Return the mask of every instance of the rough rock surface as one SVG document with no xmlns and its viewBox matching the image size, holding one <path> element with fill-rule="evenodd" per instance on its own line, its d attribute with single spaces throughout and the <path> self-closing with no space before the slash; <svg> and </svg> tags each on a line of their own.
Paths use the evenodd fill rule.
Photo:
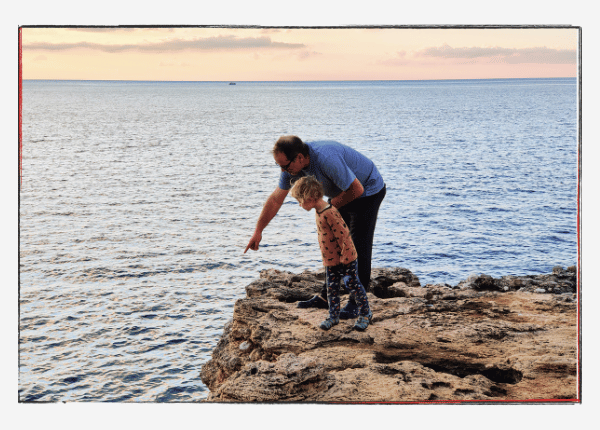
<svg viewBox="0 0 600 430">
<path fill-rule="evenodd" d="M 570 401 L 578 398 L 578 376 L 577 287 L 575 268 L 564 269 L 556 267 L 552 274 L 535 276 L 508 276 L 496 279 L 486 275 L 472 276 L 456 285 L 420 285 L 419 280 L 407 269 L 374 269 L 369 299 L 374 315 L 373 322 L 364 333 L 353 330 L 354 320 L 343 320 L 329 331 L 320 330 L 319 323 L 328 316 L 325 309 L 298 309 L 295 302 L 313 297 L 324 282 L 324 272 L 304 272 L 300 275 L 272 270 L 261 272 L 260 278 L 246 287 L 247 297 L 236 302 L 232 321 L 227 324 L 210 360 L 201 369 L 201 378 L 211 391 L 207 401 L 230 402 L 412 402 L 477 400 L 481 401 L 559 399 Z M 341 298 L 344 306 L 347 295 Z"/>
</svg>

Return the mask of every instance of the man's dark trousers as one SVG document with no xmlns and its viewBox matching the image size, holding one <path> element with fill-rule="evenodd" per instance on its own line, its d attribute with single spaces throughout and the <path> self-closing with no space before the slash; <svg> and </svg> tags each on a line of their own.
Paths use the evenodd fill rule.
<svg viewBox="0 0 600 430">
<path fill-rule="evenodd" d="M 371 196 L 356 199 L 338 209 L 341 215 L 348 227 L 358 255 L 358 273 L 360 281 L 366 291 L 370 291 L 371 263 L 374 233 L 376 225 L 379 208 L 386 194 L 386 187 L 384 186 L 379 192 Z M 320 294 L 327 301 L 327 289 L 325 284 Z"/>
</svg>

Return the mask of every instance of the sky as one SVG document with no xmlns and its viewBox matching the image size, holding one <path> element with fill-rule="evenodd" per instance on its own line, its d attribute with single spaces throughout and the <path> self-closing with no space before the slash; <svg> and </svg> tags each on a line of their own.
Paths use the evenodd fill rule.
<svg viewBox="0 0 600 430">
<path fill-rule="evenodd" d="M 330 28 L 246 26 L 210 27 L 69 27 L 21 28 L 23 79 L 112 80 L 191 81 L 390 80 L 471 79 L 576 77 L 579 40 L 579 29 L 574 27 L 519 28 L 506 26 L 502 28 L 460 28 L 449 26 L 442 28 L 368 26 L 362 25 Z"/>
</svg>

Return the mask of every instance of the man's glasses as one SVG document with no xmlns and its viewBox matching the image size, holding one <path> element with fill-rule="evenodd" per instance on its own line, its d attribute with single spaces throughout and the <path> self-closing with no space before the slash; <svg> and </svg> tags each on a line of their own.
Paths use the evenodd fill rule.
<svg viewBox="0 0 600 430">
<path fill-rule="evenodd" d="M 293 163 L 296 158 L 298 154 L 297 153 L 295 157 L 293 157 L 293 158 L 287 165 L 283 166 L 280 165 L 276 163 L 280 168 L 287 171 L 287 170 L 292 163 Z"/>
</svg>

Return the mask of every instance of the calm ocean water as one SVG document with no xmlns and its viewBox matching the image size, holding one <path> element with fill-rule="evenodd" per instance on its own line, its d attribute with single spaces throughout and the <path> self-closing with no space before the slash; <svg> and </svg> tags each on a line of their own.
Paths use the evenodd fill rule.
<svg viewBox="0 0 600 430">
<path fill-rule="evenodd" d="M 243 254 L 265 199 L 276 186 L 279 173 L 269 152 L 279 135 L 296 134 L 306 141 L 328 139 L 351 145 L 375 161 L 388 186 L 376 230 L 373 267 L 406 267 L 418 276 L 422 283 L 457 283 L 475 272 L 495 276 L 549 273 L 554 265 L 571 266 L 577 261 L 577 87 L 575 78 L 496 80 L 366 82 L 277 82 L 199 83 L 64 81 L 24 81 L 23 86 L 23 176 L 20 197 L 20 335 L 19 398 L 24 401 L 197 401 L 209 394 L 198 376 L 233 312 L 234 303 L 262 269 L 274 268 L 297 272 L 321 267 L 313 213 L 306 213 L 290 197 L 264 233 L 260 251 Z"/>
</svg>

